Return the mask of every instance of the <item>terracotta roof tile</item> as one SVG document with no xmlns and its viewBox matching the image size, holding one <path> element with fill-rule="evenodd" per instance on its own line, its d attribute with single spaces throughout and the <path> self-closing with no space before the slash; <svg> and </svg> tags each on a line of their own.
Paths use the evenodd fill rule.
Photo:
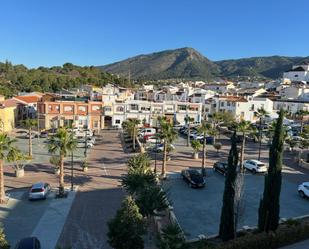
<svg viewBox="0 0 309 249">
<path fill-rule="evenodd" d="M 38 102 L 41 98 L 42 97 L 36 96 L 17 96 L 13 98 L 15 98 L 15 99 L 28 103 L 34 103 Z"/>
</svg>

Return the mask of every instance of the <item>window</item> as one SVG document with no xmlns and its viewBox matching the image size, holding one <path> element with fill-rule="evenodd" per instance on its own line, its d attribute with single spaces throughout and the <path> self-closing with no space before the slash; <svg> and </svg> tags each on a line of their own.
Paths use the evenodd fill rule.
<svg viewBox="0 0 309 249">
<path fill-rule="evenodd" d="M 227 106 L 231 106 L 231 104 L 228 100 L 227 105 Z"/>
<path fill-rule="evenodd" d="M 144 111 L 150 111 L 150 107 L 143 107 L 142 105 L 141 110 Z"/>
<path fill-rule="evenodd" d="M 78 110 L 82 112 L 86 112 L 86 106 L 80 106 L 79 105 Z"/>
<path fill-rule="evenodd" d="M 178 108 L 179 110 L 183 111 L 187 110 L 187 106 L 185 105 L 179 105 Z"/>
<path fill-rule="evenodd" d="M 136 104 L 132 104 L 130 105 L 131 109 L 130 107 L 131 110 L 138 111 L 138 105 Z"/>
<path fill-rule="evenodd" d="M 106 112 L 110 112 L 111 111 L 111 107 L 107 106 L 105 107 L 104 108 L 105 113 Z"/>
<path fill-rule="evenodd" d="M 73 112 L 73 106 L 64 106 L 64 112 Z"/>
<path fill-rule="evenodd" d="M 116 109 L 117 112 L 123 112 L 124 110 L 125 109 L 121 106 L 118 106 Z"/>
<path fill-rule="evenodd" d="M 118 119 L 116 120 L 115 121 L 116 124 L 120 124 L 120 120 Z"/>
<path fill-rule="evenodd" d="M 222 107 L 224 107 L 224 102 L 221 102 L 220 105 Z"/>
<path fill-rule="evenodd" d="M 92 107 L 92 111 L 100 111 L 101 107 L 102 106 L 95 105 L 93 106 Z"/>
<path fill-rule="evenodd" d="M 99 124 L 99 123 L 96 119 L 94 122 L 94 128 L 98 128 Z"/>
<path fill-rule="evenodd" d="M 48 111 L 52 111 L 52 105 L 48 105 Z"/>
</svg>

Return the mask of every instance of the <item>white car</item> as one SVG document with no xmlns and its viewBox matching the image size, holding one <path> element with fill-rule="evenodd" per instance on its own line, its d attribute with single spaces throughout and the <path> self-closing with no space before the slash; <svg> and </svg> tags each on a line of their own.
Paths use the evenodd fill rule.
<svg viewBox="0 0 309 249">
<path fill-rule="evenodd" d="M 157 144 L 155 143 L 161 144 L 161 143 L 160 139 L 155 136 L 150 136 L 146 141 L 146 143 L 153 144 Z"/>
<path fill-rule="evenodd" d="M 77 142 L 77 147 L 80 148 L 85 148 L 85 145 L 87 148 L 91 148 L 95 145 L 94 144 L 93 142 L 88 140 L 85 144 L 85 141 L 81 140 Z"/>
<path fill-rule="evenodd" d="M 44 199 L 46 199 L 51 189 L 50 185 L 48 183 L 40 182 L 39 183 L 33 184 L 29 192 L 29 197 L 28 195 L 29 200 Z"/>
<path fill-rule="evenodd" d="M 163 152 L 164 148 L 164 144 L 160 144 L 154 147 L 154 151 L 159 152 Z M 171 144 L 169 145 L 172 150 L 176 149 L 175 148 L 175 146 Z"/>
<path fill-rule="evenodd" d="M 195 140 L 200 140 L 204 139 L 204 136 L 200 134 L 194 134 L 192 138 Z"/>
<path fill-rule="evenodd" d="M 253 174 L 258 173 L 263 173 L 267 172 L 267 166 L 263 163 L 257 160 L 246 160 L 243 164 L 244 168 L 251 171 Z"/>
<path fill-rule="evenodd" d="M 302 198 L 309 197 L 309 182 L 304 182 L 298 186 L 298 192 L 299 194 Z"/>
</svg>

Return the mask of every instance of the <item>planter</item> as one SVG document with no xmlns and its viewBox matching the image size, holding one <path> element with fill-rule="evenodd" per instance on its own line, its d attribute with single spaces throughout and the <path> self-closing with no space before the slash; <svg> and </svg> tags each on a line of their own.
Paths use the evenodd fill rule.
<svg viewBox="0 0 309 249">
<path fill-rule="evenodd" d="M 24 169 L 16 169 L 15 172 L 15 177 L 19 178 L 24 176 Z"/>
<path fill-rule="evenodd" d="M 199 157 L 198 153 L 193 153 L 193 159 L 199 159 Z"/>
<path fill-rule="evenodd" d="M 54 174 L 59 175 L 60 173 L 60 169 L 59 168 L 55 168 L 54 170 Z"/>
</svg>

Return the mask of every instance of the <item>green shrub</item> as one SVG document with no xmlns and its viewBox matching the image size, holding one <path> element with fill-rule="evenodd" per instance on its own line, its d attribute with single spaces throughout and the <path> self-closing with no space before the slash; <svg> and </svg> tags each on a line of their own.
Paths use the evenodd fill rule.
<svg viewBox="0 0 309 249">
<path fill-rule="evenodd" d="M 5 235 L 2 228 L 1 230 L 0 228 L 0 249 L 9 249 L 10 247 L 5 237 Z"/>
<path fill-rule="evenodd" d="M 282 225 L 276 232 L 251 234 L 244 236 L 218 246 L 218 249 L 248 249 L 246 248 L 255 249 L 273 249 L 285 246 L 309 238 L 309 224 L 305 224 L 301 225 L 296 222 L 292 222 L 293 224 Z"/>
</svg>

